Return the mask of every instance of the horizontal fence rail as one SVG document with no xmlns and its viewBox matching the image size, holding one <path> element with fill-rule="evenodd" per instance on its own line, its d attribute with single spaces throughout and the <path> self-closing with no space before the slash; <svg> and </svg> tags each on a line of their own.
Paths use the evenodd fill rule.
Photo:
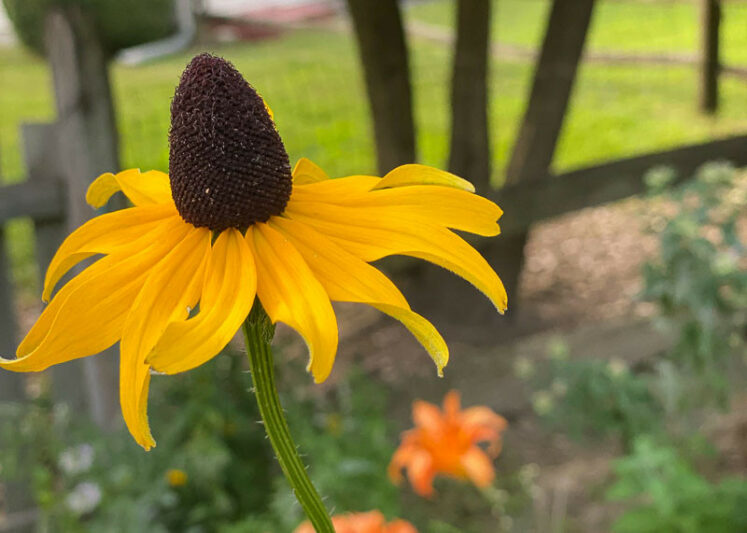
<svg viewBox="0 0 747 533">
<path fill-rule="evenodd" d="M 491 192 L 488 196 L 507 211 L 501 221 L 502 233 L 507 236 L 525 231 L 535 222 L 580 209 L 618 200 L 645 192 L 644 176 L 649 169 L 660 166 L 671 167 L 678 175 L 679 179 L 684 179 L 692 175 L 699 166 L 707 162 L 721 160 L 730 162 L 739 167 L 747 166 L 747 134 L 709 142 L 617 160 L 556 175 L 550 175 L 535 181 L 508 186 Z"/>
</svg>

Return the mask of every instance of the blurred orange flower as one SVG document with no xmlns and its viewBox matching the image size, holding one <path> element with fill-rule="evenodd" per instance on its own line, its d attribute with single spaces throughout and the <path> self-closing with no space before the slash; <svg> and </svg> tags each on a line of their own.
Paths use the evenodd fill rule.
<svg viewBox="0 0 747 533">
<path fill-rule="evenodd" d="M 479 487 L 490 486 L 495 476 L 492 459 L 499 455 L 501 448 L 501 434 L 507 426 L 506 420 L 484 405 L 461 410 L 459 391 L 450 391 L 444 399 L 442 412 L 435 404 L 417 400 L 413 405 L 413 418 L 416 427 L 404 433 L 402 440 L 389 465 L 389 477 L 396 483 L 402 482 L 402 469 L 407 469 L 407 475 L 416 493 L 427 498 L 433 494 L 432 481 L 437 474 L 443 474 L 459 479 L 467 479 Z M 486 450 L 478 446 L 480 442 L 489 444 Z"/>
<path fill-rule="evenodd" d="M 339 515 L 332 517 L 332 522 L 336 533 L 418 533 L 412 524 L 404 520 L 396 520 L 387 524 L 384 516 L 378 511 L 371 511 L 362 513 L 352 513 L 343 515 Z M 294 533 L 314 533 L 314 528 L 307 520 L 297 528 Z"/>
</svg>

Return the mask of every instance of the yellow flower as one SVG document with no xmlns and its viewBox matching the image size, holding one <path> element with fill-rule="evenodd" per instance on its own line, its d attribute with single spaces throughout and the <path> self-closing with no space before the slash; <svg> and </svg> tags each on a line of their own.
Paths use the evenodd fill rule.
<svg viewBox="0 0 747 533">
<path fill-rule="evenodd" d="M 186 472 L 182 470 L 178 469 L 169 469 L 166 473 L 166 477 L 168 484 L 172 487 L 180 487 L 186 485 L 188 480 L 188 476 Z"/>
<path fill-rule="evenodd" d="M 394 283 L 368 263 L 396 253 L 424 259 L 457 273 L 486 294 L 501 313 L 506 307 L 506 294 L 500 279 L 478 252 L 450 229 L 488 236 L 498 235 L 501 210 L 493 203 L 474 194 L 471 184 L 449 173 L 419 165 L 401 165 L 382 178 L 362 175 L 331 179 L 310 160 L 300 159 L 291 173 L 287 154 L 263 100 L 227 61 L 205 54 L 194 58 L 182 76 L 171 106 L 170 175 L 156 171 L 142 172 L 136 169 L 99 176 L 88 189 L 87 201 L 98 209 L 120 190 L 134 207 L 96 217 L 69 235 L 49 265 L 43 295 L 48 302 L 59 280 L 80 261 L 93 256 L 103 256 L 61 287 L 18 348 L 16 359 L 0 359 L 0 367 L 17 371 L 41 371 L 49 366 L 98 353 L 120 341 L 120 399 L 124 419 L 135 440 L 147 449 L 155 445 L 147 420 L 147 401 L 151 372 L 174 374 L 195 368 L 218 354 L 236 334 L 257 296 L 272 321 L 288 324 L 304 338 L 310 353 L 309 369 L 317 383 L 325 380 L 331 371 L 338 345 L 338 328 L 331 301 L 364 302 L 401 321 L 423 345 L 441 370 L 448 360 L 448 347 L 433 325 L 412 310 Z"/>
</svg>

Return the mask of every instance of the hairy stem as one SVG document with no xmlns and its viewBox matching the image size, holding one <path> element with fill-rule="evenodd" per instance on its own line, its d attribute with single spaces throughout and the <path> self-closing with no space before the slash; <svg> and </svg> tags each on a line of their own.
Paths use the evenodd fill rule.
<svg viewBox="0 0 747 533">
<path fill-rule="evenodd" d="M 313 485 L 297 451 L 297 447 L 292 438 L 278 395 L 274 375 L 273 361 L 270 343 L 274 334 L 274 327 L 258 300 L 242 327 L 249 358 L 251 374 L 254 386 L 254 391 L 266 431 L 282 470 L 304 511 L 317 533 L 335 533 L 328 513 L 320 496 Z"/>
</svg>

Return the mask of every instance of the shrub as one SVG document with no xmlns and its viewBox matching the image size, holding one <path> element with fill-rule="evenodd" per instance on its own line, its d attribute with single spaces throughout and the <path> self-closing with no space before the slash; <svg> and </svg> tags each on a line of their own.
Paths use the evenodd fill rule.
<svg viewBox="0 0 747 533">
<path fill-rule="evenodd" d="M 122 49 L 165 37 L 175 31 L 175 24 L 173 4 L 175 0 L 2 0 L 10 19 L 21 42 L 36 53 L 44 54 L 43 32 L 44 28 L 44 18 L 49 9 L 56 6 L 80 5 L 93 19 L 97 30 L 107 54 L 112 55 Z"/>
<path fill-rule="evenodd" d="M 697 473 L 675 448 L 660 445 L 648 437 L 641 437 L 636 440 L 632 454 L 616 461 L 615 469 L 618 480 L 606 493 L 609 499 L 618 501 L 622 500 L 636 502 L 614 523 L 613 530 L 617 533 L 734 533 L 747 531 L 747 481 L 736 477 L 728 478 L 715 484 Z"/>
</svg>

